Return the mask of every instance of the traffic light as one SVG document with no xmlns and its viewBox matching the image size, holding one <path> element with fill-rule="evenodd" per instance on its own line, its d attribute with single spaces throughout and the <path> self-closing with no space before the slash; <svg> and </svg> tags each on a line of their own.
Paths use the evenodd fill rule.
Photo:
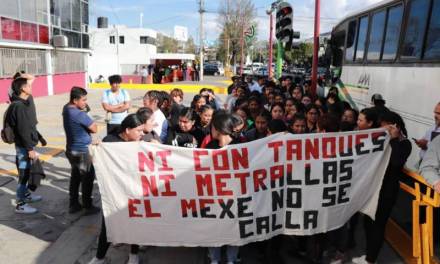
<svg viewBox="0 0 440 264">
<path fill-rule="evenodd" d="M 283 46 L 287 48 L 291 46 L 292 40 L 293 40 L 292 35 L 293 10 L 290 4 L 286 2 L 281 2 L 278 6 L 276 16 L 276 37 L 283 45 Z"/>
<path fill-rule="evenodd" d="M 277 7 L 276 20 L 276 37 L 283 45 L 285 50 L 290 50 L 293 43 L 293 39 L 299 38 L 299 32 L 295 32 L 292 27 L 293 21 L 293 9 L 289 3 L 285 2 L 281 2 Z"/>
</svg>

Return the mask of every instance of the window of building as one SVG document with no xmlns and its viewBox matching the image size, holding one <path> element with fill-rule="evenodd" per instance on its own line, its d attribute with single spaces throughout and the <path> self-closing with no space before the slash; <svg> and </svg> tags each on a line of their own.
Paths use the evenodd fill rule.
<svg viewBox="0 0 440 264">
<path fill-rule="evenodd" d="M 151 37 L 145 36 L 140 36 L 140 44 L 148 44 L 155 45 L 155 39 Z"/>
<path fill-rule="evenodd" d="M 49 44 L 49 31 L 47 26 L 39 25 L 39 42 L 43 44 Z"/>
<path fill-rule="evenodd" d="M 72 0 L 72 29 L 76 31 L 81 31 L 81 19 L 82 21 L 81 14 L 81 7 L 80 0 Z"/>
<path fill-rule="evenodd" d="M 109 39 L 110 43 L 111 44 L 115 44 L 115 36 L 110 36 L 110 41 Z"/>
<path fill-rule="evenodd" d="M 440 0 L 434 0 L 433 5 L 431 12 L 431 17 L 428 29 L 428 33 L 426 42 L 425 47 L 424 59 L 430 60 L 435 59 L 440 59 L 440 15 L 439 17 L 440 11 Z"/>
<path fill-rule="evenodd" d="M 357 24 L 357 20 L 353 20 L 349 22 L 348 27 L 348 31 L 346 44 L 346 48 L 345 57 L 346 61 L 353 61 L 354 57 L 354 47 L 356 35 Z"/>
<path fill-rule="evenodd" d="M 68 46 L 70 47 L 77 48 L 81 48 L 81 34 L 77 32 L 69 31 L 62 30 L 62 35 L 65 35 L 68 39 Z"/>
<path fill-rule="evenodd" d="M 37 22 L 43 24 L 48 24 L 48 20 L 47 5 L 47 1 L 45 0 L 36 0 L 36 10 Z"/>
<path fill-rule="evenodd" d="M 18 5 L 18 1 L 16 0 L 2 0 L 1 2 L 0 15 L 12 18 L 16 18 L 17 19 L 19 18 Z"/>
<path fill-rule="evenodd" d="M 368 15 L 364 17 L 360 18 L 358 32 L 356 50 L 355 58 L 356 56 L 356 61 L 361 61 L 364 59 L 364 55 L 366 44 L 368 28 L 368 20 L 369 22 Z"/>
<path fill-rule="evenodd" d="M 369 60 L 379 60 L 381 52 L 382 46 L 383 37 L 385 25 L 386 12 L 384 12 L 386 10 L 375 13 L 372 17 L 371 28 L 369 36 L 369 42 L 367 58 Z"/>
<path fill-rule="evenodd" d="M 120 44 L 124 44 L 125 42 L 125 37 L 123 36 L 119 36 L 119 42 Z"/>
<path fill-rule="evenodd" d="M 82 34 L 82 48 L 87 49 L 89 48 L 89 35 L 87 34 Z"/>
<path fill-rule="evenodd" d="M 46 60 L 45 51 L 37 50 L 16 49 L 6 48 L 0 48 L 0 77 L 10 77 L 18 71 L 22 70 L 34 75 L 47 75 L 47 65 Z"/>
<path fill-rule="evenodd" d="M 417 59 L 421 58 L 422 52 L 423 43 L 427 21 L 428 13 L 430 4 L 430 0 L 413 0 L 409 2 L 410 11 L 409 12 L 409 16 L 402 49 L 401 59 Z"/>
<path fill-rule="evenodd" d="M 1 22 L 2 38 L 5 39 L 16 40 L 20 40 L 21 38 L 21 26 L 19 21 L 3 17 L 1 18 Z"/>
<path fill-rule="evenodd" d="M 71 8 L 71 4 L 70 0 L 61 0 L 57 1 L 60 6 L 61 27 L 64 29 L 68 29 L 71 30 L 72 28 L 72 19 Z"/>
<path fill-rule="evenodd" d="M 20 19 L 32 22 L 37 22 L 36 9 L 36 4 L 35 0 L 34 1 L 24 0 L 20 0 Z"/>
<path fill-rule="evenodd" d="M 87 24 L 88 26 L 89 22 L 89 18 L 88 3 L 84 2 L 81 2 L 81 12 L 82 20 L 82 24 Z"/>
<path fill-rule="evenodd" d="M 32 23 L 21 22 L 21 39 L 22 41 L 33 42 L 38 42 L 37 27 L 37 25 Z"/>
<path fill-rule="evenodd" d="M 388 13 L 387 24 L 384 42 L 383 52 L 382 56 L 382 60 L 394 60 L 396 57 L 398 46 L 400 35 L 402 21 L 403 11 L 403 7 L 404 6 L 400 5 L 395 7 L 389 8 Z"/>
</svg>

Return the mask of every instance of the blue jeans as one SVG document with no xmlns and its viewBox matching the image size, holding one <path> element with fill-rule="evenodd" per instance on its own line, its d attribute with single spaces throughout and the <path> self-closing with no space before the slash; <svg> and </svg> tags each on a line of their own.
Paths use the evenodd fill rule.
<svg viewBox="0 0 440 264">
<path fill-rule="evenodd" d="M 227 256 L 227 261 L 230 262 L 232 261 L 233 262 L 237 260 L 238 251 L 239 247 L 237 246 L 226 246 Z M 215 261 L 220 262 L 221 260 L 221 247 L 210 247 L 209 249 L 208 247 L 209 253 L 209 258 L 210 256 L 211 261 Z"/>
<path fill-rule="evenodd" d="M 16 192 L 17 198 L 17 202 L 22 202 L 25 200 L 26 194 L 28 191 L 27 183 L 29 179 L 30 173 L 30 167 L 31 165 L 27 149 L 26 148 L 18 147 L 16 145 L 16 164 L 18 171 L 19 177 L 18 184 Z"/>
</svg>

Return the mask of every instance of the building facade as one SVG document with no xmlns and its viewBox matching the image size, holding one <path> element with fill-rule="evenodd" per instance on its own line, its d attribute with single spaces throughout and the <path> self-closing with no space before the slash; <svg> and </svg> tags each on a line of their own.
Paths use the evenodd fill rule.
<svg viewBox="0 0 440 264">
<path fill-rule="evenodd" d="M 33 93 L 36 97 L 69 92 L 72 86 L 87 87 L 87 58 L 90 52 L 88 31 L 89 17 L 89 0 L 0 0 L 0 102 L 7 101 L 7 91 L 10 85 L 12 76 L 18 71 L 25 71 L 36 76 L 33 86 Z M 67 40 L 60 45 L 54 42 L 55 38 Z"/>
<path fill-rule="evenodd" d="M 143 66 L 145 67 L 159 65 L 163 66 L 180 65 L 185 62 L 192 62 L 196 59 L 194 54 L 176 53 L 157 53 L 157 42 L 158 34 L 156 30 L 145 28 L 129 28 L 123 25 L 116 25 L 108 26 L 107 18 L 103 17 L 98 18 L 98 28 L 90 28 L 90 42 L 91 56 L 88 57 L 89 73 L 90 77 L 95 80 L 101 75 L 105 78 L 116 73 L 122 75 L 123 81 L 126 82 L 141 83 L 141 78 L 140 73 Z M 100 19 L 106 21 L 101 24 Z"/>
</svg>

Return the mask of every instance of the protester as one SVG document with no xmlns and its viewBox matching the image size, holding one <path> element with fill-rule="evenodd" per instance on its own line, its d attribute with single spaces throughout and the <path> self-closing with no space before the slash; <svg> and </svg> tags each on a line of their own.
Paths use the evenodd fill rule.
<svg viewBox="0 0 440 264">
<path fill-rule="evenodd" d="M 284 120 L 285 110 L 284 105 L 281 103 L 274 103 L 271 108 L 270 112 L 271 112 L 272 119 L 275 119 Z"/>
<path fill-rule="evenodd" d="M 157 134 L 154 130 L 155 121 L 154 118 L 153 112 L 151 109 L 144 107 L 140 107 L 136 113 L 140 121 L 144 124 L 142 141 L 154 143 L 161 143 L 160 137 Z"/>
<path fill-rule="evenodd" d="M 205 96 L 199 95 L 195 95 L 191 103 L 191 107 L 196 113 L 200 114 L 200 111 L 202 106 L 207 104 L 207 100 Z"/>
<path fill-rule="evenodd" d="M 390 143 L 392 150 L 390 159 L 381 186 L 377 208 L 374 221 L 366 215 L 364 219 L 366 240 L 366 255 L 352 260 L 353 263 L 375 263 L 379 254 L 381 248 L 384 242 L 385 228 L 392 210 L 396 201 L 399 190 L 399 181 L 402 169 L 408 158 L 411 152 L 411 143 L 407 138 L 407 132 L 402 118 L 396 112 L 387 111 L 381 115 L 379 122 L 382 127 L 387 129 L 391 138 Z M 361 112 L 360 116 L 365 114 Z"/>
<path fill-rule="evenodd" d="M 218 149 L 229 145 L 241 143 L 238 139 L 234 138 L 234 123 L 233 119 L 231 115 L 225 112 L 221 111 L 214 115 L 211 129 L 212 141 L 206 145 L 206 149 Z M 236 246 L 226 246 L 227 263 L 232 264 L 237 261 L 238 249 L 240 249 Z M 209 256 L 212 264 L 216 264 L 220 263 L 221 259 L 221 247 L 209 247 Z"/>
<path fill-rule="evenodd" d="M 306 108 L 305 112 L 307 121 L 307 132 L 310 133 L 315 133 L 317 129 L 317 126 L 316 126 L 318 119 L 320 115 L 320 112 L 318 107 L 314 105 L 310 105 Z"/>
<path fill-rule="evenodd" d="M 32 214 L 37 212 L 37 209 L 28 205 L 28 203 L 41 201 L 43 197 L 31 193 L 28 184 L 30 173 L 31 162 L 38 159 L 38 155 L 35 148 L 38 143 L 39 135 L 36 126 L 38 122 L 34 103 L 31 96 L 32 92 L 31 82 L 26 78 L 18 77 L 13 80 L 12 85 L 11 105 L 8 108 L 5 120 L 13 130 L 16 153 L 16 163 L 18 171 L 18 184 L 16 192 L 17 198 L 15 212 L 25 214 Z"/>
<path fill-rule="evenodd" d="M 212 119 L 214 113 L 214 109 L 209 105 L 205 105 L 201 107 L 201 111 L 199 116 L 196 120 L 195 130 L 194 130 L 193 134 L 196 139 L 198 143 L 198 147 L 200 147 L 202 142 L 204 138 L 210 134 L 211 129 L 210 127 Z"/>
<path fill-rule="evenodd" d="M 107 135 L 103 140 L 103 142 L 124 142 L 139 141 L 142 139 L 144 127 L 144 123 L 139 119 L 138 115 L 134 114 L 130 114 L 123 120 L 119 129 L 119 133 L 111 134 Z M 101 229 L 98 242 L 98 246 L 96 256 L 88 264 L 103 264 L 105 260 L 105 256 L 111 244 L 107 239 L 107 232 L 104 217 L 103 215 L 102 220 Z M 131 248 L 127 264 L 139 264 L 139 255 L 138 257 L 139 245 L 131 245 Z"/>
<path fill-rule="evenodd" d="M 193 134 L 195 129 L 195 125 L 197 114 L 193 109 L 186 107 L 180 112 L 179 119 L 179 126 L 171 128 L 168 134 L 168 138 L 166 144 L 174 146 L 193 148 L 197 147 L 197 141 Z"/>
<path fill-rule="evenodd" d="M 264 86 L 265 82 L 265 77 L 263 76 L 259 76 L 256 81 L 253 81 L 253 83 L 249 88 L 251 92 L 256 91 L 259 93 L 262 93 L 262 90 Z"/>
<path fill-rule="evenodd" d="M 94 169 L 88 147 L 92 141 L 91 133 L 97 133 L 97 124 L 86 114 L 85 110 L 87 103 L 87 92 L 84 88 L 78 87 L 73 87 L 70 92 L 70 98 L 69 103 L 64 106 L 62 115 L 64 129 L 66 136 L 66 155 L 71 166 L 71 174 L 69 190 L 70 201 L 69 204 L 69 213 L 75 213 L 79 211 L 83 208 L 85 209 L 85 216 L 99 212 L 100 208 L 93 206 L 92 199 L 93 183 L 95 176 Z M 79 188 L 80 184 L 82 189 L 82 204 L 79 203 Z"/>
<path fill-rule="evenodd" d="M 183 92 L 180 88 L 175 88 L 170 92 L 170 96 L 172 100 L 171 108 L 169 116 L 169 118 L 171 126 L 177 126 L 178 124 L 178 119 L 180 112 L 184 107 L 183 102 L 184 93 Z"/>
<path fill-rule="evenodd" d="M 128 92 L 124 89 L 120 88 L 122 80 L 121 76 L 117 75 L 113 75 L 108 78 L 110 83 L 111 89 L 104 91 L 102 98 L 102 105 L 103 109 L 108 113 L 106 114 L 112 116 L 106 118 L 107 124 L 107 135 L 117 130 L 121 123 L 124 118 L 128 115 L 128 111 L 130 107 L 130 97 Z"/>
<path fill-rule="evenodd" d="M 431 142 L 439 135 L 440 135 L 440 102 L 435 106 L 434 111 L 434 117 L 435 123 L 425 134 L 423 138 L 417 140 L 417 139 L 414 140 L 417 146 L 421 149 L 419 154 L 420 158 L 422 161 L 430 143 Z"/>
<path fill-rule="evenodd" d="M 306 133 L 307 129 L 307 124 L 306 117 L 301 113 L 296 113 L 293 118 L 292 121 L 290 128 L 292 133 L 295 134 L 302 134 Z"/>
<path fill-rule="evenodd" d="M 261 110 L 257 116 L 255 118 L 255 128 L 249 130 L 245 133 L 245 137 L 248 142 L 260 139 L 266 137 L 268 133 L 268 125 L 271 119 L 271 117 L 270 113 L 266 110 Z"/>
<path fill-rule="evenodd" d="M 288 129 L 284 121 L 280 119 L 273 119 L 269 122 L 268 127 L 268 135 L 272 135 L 278 133 L 288 132 Z"/>
<path fill-rule="evenodd" d="M 144 107 L 150 108 L 153 112 L 153 117 L 155 121 L 154 132 L 160 137 L 161 141 L 161 142 L 165 142 L 167 138 L 168 122 L 164 114 L 159 108 L 162 103 L 162 98 L 159 91 L 151 90 L 153 91 L 148 91 L 144 96 L 143 101 Z"/>
<path fill-rule="evenodd" d="M 214 91 L 212 89 L 208 88 L 202 88 L 199 92 L 199 94 L 205 97 L 206 100 L 207 98 L 206 104 L 209 104 L 214 110 L 218 110 L 221 108 L 221 104 L 219 103 L 218 99 L 215 95 Z"/>
</svg>

